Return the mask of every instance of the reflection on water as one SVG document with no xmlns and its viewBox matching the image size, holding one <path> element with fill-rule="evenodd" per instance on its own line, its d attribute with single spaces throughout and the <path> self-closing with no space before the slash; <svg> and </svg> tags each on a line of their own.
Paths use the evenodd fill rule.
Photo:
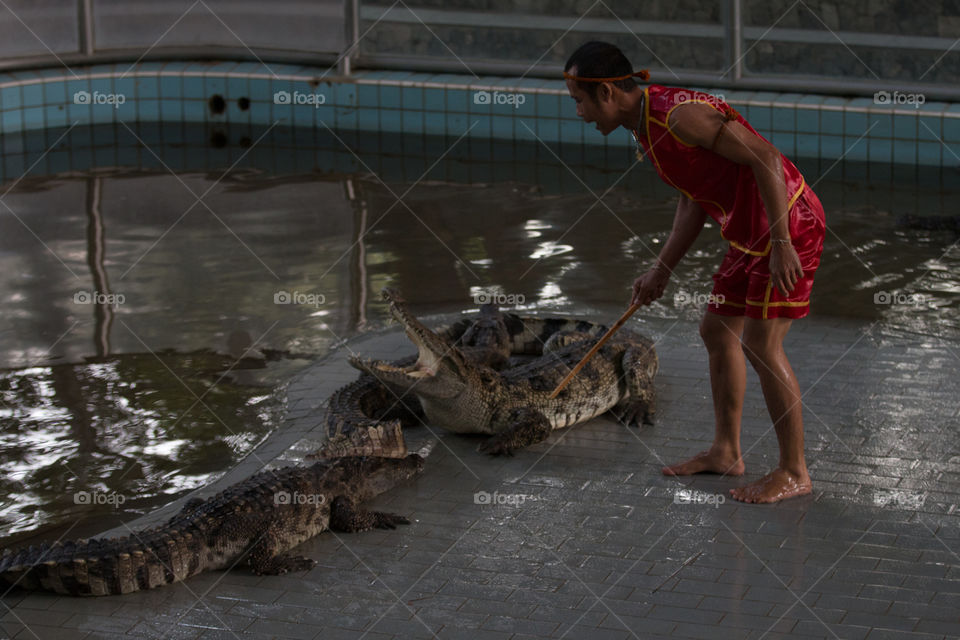
<svg viewBox="0 0 960 640">
<path fill-rule="evenodd" d="M 273 175 L 253 170 L 176 174 L 117 170 L 21 181 L 3 200 L 16 213 L 0 217 L 0 294 L 5 308 L 1 330 L 0 482 L 7 498 L 0 502 L 1 532 L 19 534 L 84 518 L 126 517 L 206 482 L 246 453 L 278 423 L 273 389 L 310 358 L 358 332 L 383 325 L 389 315 L 376 294 L 384 285 L 398 286 L 420 315 L 477 308 L 479 295 L 494 288 L 519 307 L 591 314 L 594 309 L 627 304 L 632 280 L 650 264 L 670 232 L 675 196 L 645 164 L 601 198 L 585 189 L 571 193 L 516 183 L 383 183 L 371 175 Z M 813 298 L 812 313 L 956 343 L 960 330 L 960 254 L 953 231 L 903 229 L 896 224 L 901 214 L 951 214 L 954 196 L 925 186 L 864 178 L 861 182 L 820 177 L 819 166 L 805 171 L 826 207 L 829 232 Z M 695 322 L 725 247 L 716 228 L 709 224 L 673 277 L 666 297 L 640 313 Z M 99 496 L 124 495 L 126 502 L 76 504 L 77 491 Z"/>
<path fill-rule="evenodd" d="M 398 283 L 412 302 L 452 310 L 470 307 L 472 287 L 499 287 L 504 293 L 522 296 L 528 306 L 575 309 L 579 312 L 620 302 L 626 307 L 630 284 L 651 262 L 670 233 L 675 202 L 671 191 L 655 182 L 644 182 L 641 189 L 613 191 L 600 206 L 592 195 L 545 196 L 521 187 L 418 186 L 404 199 L 411 210 L 392 211 L 369 237 L 367 252 L 382 259 L 370 267 L 373 280 Z M 853 196 L 848 183 L 823 180 L 816 188 L 827 210 L 828 233 L 813 295 L 812 314 L 856 319 L 867 325 L 877 320 L 888 331 L 902 330 L 954 338 L 960 335 L 960 252 L 954 232 L 907 229 L 900 225 L 902 193 L 893 198 L 885 189 L 863 189 Z M 726 250 L 715 224 L 708 224 L 674 274 L 666 297 L 639 313 L 662 317 L 696 316 L 703 312 L 699 301 L 712 289 L 711 277 Z M 950 202 L 918 185 L 887 185 L 888 190 L 915 190 L 913 205 L 933 215 Z M 359 185 L 372 210 L 382 210 L 392 203 L 392 195 L 372 182 Z"/>
<path fill-rule="evenodd" d="M 4 472 L 0 480 L 0 517 L 4 534 L 9 536 L 83 519 L 96 522 L 95 529 L 105 528 L 104 523 L 132 517 L 201 485 L 248 453 L 278 423 L 281 406 L 272 390 L 266 360 L 250 358 L 240 360 L 208 352 L 182 354 L 163 352 L 155 354 L 124 354 L 80 364 L 41 366 L 0 373 L 0 452 Z"/>
<path fill-rule="evenodd" d="M 6 367 L 30 366 L 39 362 L 73 362 L 104 353 L 136 353 L 164 348 L 188 351 L 205 348 L 228 354 L 236 347 L 229 341 L 237 332 L 247 334 L 256 348 L 283 346 L 301 352 L 319 352 L 345 331 L 352 315 L 338 310 L 351 304 L 353 210 L 340 181 L 290 181 L 265 178 L 252 183 L 243 171 L 215 184 L 216 176 L 190 174 L 177 176 L 131 172 L 96 178 L 23 180 L 4 200 L 18 216 L 3 216 L 0 261 L 6 276 L 0 290 L 8 309 L 0 349 Z M 323 304 L 283 304 L 295 294 L 297 301 L 323 300 Z M 195 197 L 216 184 L 199 206 Z"/>
</svg>

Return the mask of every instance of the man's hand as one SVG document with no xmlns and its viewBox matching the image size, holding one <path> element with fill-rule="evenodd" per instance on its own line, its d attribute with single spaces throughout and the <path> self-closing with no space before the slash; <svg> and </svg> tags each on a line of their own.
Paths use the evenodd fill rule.
<svg viewBox="0 0 960 640">
<path fill-rule="evenodd" d="M 654 301 L 662 297 L 669 278 L 669 274 L 664 269 L 655 268 L 649 270 L 634 281 L 633 286 L 633 295 L 631 301 L 631 306 L 635 304 L 649 305 Z"/>
<path fill-rule="evenodd" d="M 770 278 L 773 285 L 784 297 L 788 296 L 795 286 L 797 281 L 803 277 L 803 272 L 798 254 L 791 243 L 773 243 L 769 261 Z"/>
</svg>

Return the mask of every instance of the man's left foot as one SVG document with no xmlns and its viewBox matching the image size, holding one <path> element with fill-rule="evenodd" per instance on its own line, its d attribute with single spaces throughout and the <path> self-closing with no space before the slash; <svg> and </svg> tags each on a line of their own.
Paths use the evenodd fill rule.
<svg viewBox="0 0 960 640">
<path fill-rule="evenodd" d="M 808 474 L 798 476 L 783 469 L 778 468 L 757 481 L 747 485 L 730 490 L 731 497 L 739 501 L 751 503 L 771 503 L 794 497 L 810 494 L 812 490 L 812 484 Z"/>
</svg>

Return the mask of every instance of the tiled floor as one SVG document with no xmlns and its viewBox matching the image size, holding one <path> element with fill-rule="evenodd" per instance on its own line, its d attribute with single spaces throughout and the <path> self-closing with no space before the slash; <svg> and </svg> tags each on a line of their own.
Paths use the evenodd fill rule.
<svg viewBox="0 0 960 640">
<path fill-rule="evenodd" d="M 242 569 L 207 574 L 152 592 L 89 600 L 25 593 L 5 596 L 0 637 L 27 638 L 444 638 L 802 638 L 943 638 L 960 636 L 960 529 L 956 512 L 960 497 L 960 456 L 956 436 L 958 417 L 957 345 L 918 337 L 911 342 L 885 335 L 877 325 L 870 335 L 844 323 L 812 318 L 794 324 L 787 348 L 804 390 L 807 449 L 815 494 L 774 506 L 742 505 L 723 498 L 728 488 L 756 478 L 776 462 L 776 444 L 754 374 L 750 373 L 743 425 L 748 474 L 742 479 L 699 477 L 679 481 L 661 476 L 660 466 L 698 451 L 709 442 L 713 426 L 704 352 L 698 343 L 695 318 L 638 322 L 637 328 L 660 340 L 659 424 L 637 431 L 603 418 L 565 431 L 510 458 L 487 458 L 474 452 L 478 439 L 434 431 L 439 440 L 420 479 L 380 497 L 370 506 L 407 515 L 413 523 L 396 531 L 320 535 L 301 549 L 320 563 L 312 571 L 283 577 L 256 577 Z M 291 444 L 310 435 L 322 402 L 335 387 L 354 377 L 340 349 L 290 383 L 288 425 L 212 489 L 246 475 L 278 456 L 295 459 Z M 391 359 L 411 350 L 403 335 L 395 330 L 353 340 L 349 349 Z M 425 428 L 409 432 L 411 447 L 432 437 Z"/>
</svg>

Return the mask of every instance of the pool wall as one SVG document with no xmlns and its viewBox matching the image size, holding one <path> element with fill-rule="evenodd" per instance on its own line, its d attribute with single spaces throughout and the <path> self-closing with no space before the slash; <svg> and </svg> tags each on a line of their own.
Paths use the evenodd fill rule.
<svg viewBox="0 0 960 640">
<path fill-rule="evenodd" d="M 18 133 L 105 124 L 128 125 L 159 122 L 229 125 L 302 127 L 340 132 L 377 132 L 445 137 L 451 143 L 460 138 L 527 141 L 554 149 L 570 146 L 607 148 L 619 152 L 633 143 L 623 131 L 606 138 L 576 117 L 574 106 L 560 79 L 482 77 L 387 71 L 360 72 L 348 77 L 330 77 L 327 68 L 272 64 L 268 74 L 259 62 L 145 62 L 137 64 L 112 64 L 81 68 L 0 73 L 0 133 L 5 164 L 2 179 L 10 179 L 30 159 L 16 160 L 36 149 L 24 149 Z M 871 98 L 851 98 L 793 93 L 713 91 L 742 112 L 752 125 L 788 156 L 947 168 L 960 166 L 960 103 L 912 101 L 908 95 L 893 95 L 884 105 Z M 55 144 L 36 164 L 42 170 L 52 154 L 55 161 L 48 172 L 86 168 L 55 157 Z"/>
</svg>

